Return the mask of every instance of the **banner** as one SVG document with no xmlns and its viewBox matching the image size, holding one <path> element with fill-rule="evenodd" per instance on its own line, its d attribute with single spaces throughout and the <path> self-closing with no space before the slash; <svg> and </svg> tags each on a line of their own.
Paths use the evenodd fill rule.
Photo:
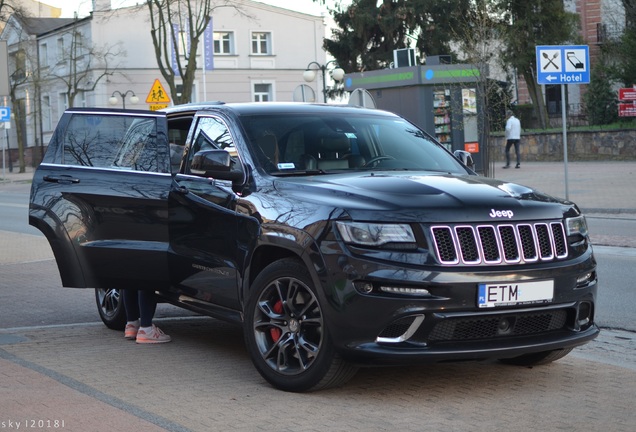
<svg viewBox="0 0 636 432">
<path fill-rule="evenodd" d="M 172 69 L 175 75 L 179 75 L 177 56 L 181 55 L 182 60 L 190 55 L 190 38 L 189 27 L 182 31 L 180 28 L 179 24 L 173 24 L 173 42 L 171 46 L 172 51 L 171 56 Z M 213 32 L 213 25 L 212 18 L 210 18 L 210 22 L 204 31 L 203 36 L 200 42 L 203 52 L 203 70 L 214 70 L 214 55 Z M 177 53 L 175 46 L 179 47 L 179 50 L 184 52 Z"/>
</svg>

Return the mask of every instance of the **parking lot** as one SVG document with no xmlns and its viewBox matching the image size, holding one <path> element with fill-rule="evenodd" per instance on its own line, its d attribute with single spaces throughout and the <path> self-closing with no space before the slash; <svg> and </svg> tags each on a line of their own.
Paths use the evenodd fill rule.
<svg viewBox="0 0 636 432">
<path fill-rule="evenodd" d="M 632 431 L 636 420 L 632 405 L 636 388 L 636 340 L 631 332 L 604 329 L 599 338 L 552 365 L 530 368 L 513 367 L 492 362 L 443 364 L 411 367 L 362 369 L 345 387 L 309 394 L 286 393 L 271 388 L 254 369 L 243 346 L 241 329 L 214 319 L 194 316 L 160 318 L 157 323 L 174 338 L 172 343 L 158 346 L 137 345 L 99 323 L 35 325 L 0 329 L 0 429 L 18 430 L 18 422 L 30 422 L 31 430 L 108 431 L 116 430 L 225 431 L 374 431 L 395 430 L 508 431 L 551 430 Z M 42 237 L 3 233 L 3 246 L 34 248 L 30 256 L 21 255 L 0 266 L 5 276 L 0 283 L 0 298 L 21 279 L 40 281 L 51 288 L 47 295 L 68 290 L 59 287 L 60 281 Z M 79 290 L 77 295 L 91 298 L 91 290 Z"/>
<path fill-rule="evenodd" d="M 46 324 L 48 314 L 62 314 L 72 323 L 73 306 L 64 312 L 52 296 L 68 295 L 68 289 L 62 289 L 50 250 L 42 237 L 2 231 L 0 239 L 0 314 L 9 317 L 36 310 L 44 318 L 31 323 L 0 326 L 0 430 L 38 430 L 97 431 L 127 430 L 146 431 L 381 431 L 529 431 L 633 431 L 636 420 L 633 401 L 636 394 L 636 339 L 633 332 L 604 328 L 599 338 L 552 365 L 529 368 L 508 366 L 493 362 L 473 362 L 404 367 L 362 369 L 345 387 L 307 394 L 286 393 L 270 388 L 253 367 L 244 348 L 241 329 L 211 318 L 159 312 L 158 325 L 174 338 L 172 343 L 158 346 L 137 345 L 99 323 L 89 289 L 76 293 L 92 310 L 94 321 L 77 324 Z M 20 288 L 42 290 L 41 304 L 20 296 Z"/>
<path fill-rule="evenodd" d="M 158 346 L 141 346 L 124 340 L 122 335 L 95 324 L 26 329 L 0 335 L 4 342 L 0 350 L 2 382 L 1 420 L 63 420 L 65 430 L 81 431 L 92 430 L 293 431 L 374 431 L 395 430 L 510 431 L 549 430 L 632 431 L 634 426 L 633 398 L 636 391 L 636 360 L 632 350 L 630 364 L 614 365 L 603 361 L 604 352 L 621 351 L 621 332 L 607 332 L 591 346 L 549 366 L 521 368 L 492 363 L 460 363 L 411 367 L 362 369 L 346 387 L 309 394 L 284 393 L 268 386 L 253 368 L 244 349 L 241 330 L 213 319 L 193 318 L 163 320 L 160 326 L 174 338 L 174 343 Z"/>
</svg>

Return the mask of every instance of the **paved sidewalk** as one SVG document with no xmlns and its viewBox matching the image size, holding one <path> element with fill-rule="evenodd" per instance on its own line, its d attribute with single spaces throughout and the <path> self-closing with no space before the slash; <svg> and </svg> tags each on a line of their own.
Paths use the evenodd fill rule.
<svg viewBox="0 0 636 432">
<path fill-rule="evenodd" d="M 35 168 L 29 166 L 25 168 L 25 173 L 20 173 L 18 167 L 14 167 L 13 171 L 10 171 L 7 166 L 3 171 L 1 166 L 0 168 L 0 185 L 5 185 L 10 183 L 25 182 L 31 182 Z"/>
<path fill-rule="evenodd" d="M 106 432 L 121 431 L 155 432 L 165 430 L 164 428 L 149 422 L 132 413 L 127 412 L 95 397 L 96 391 L 81 385 L 60 374 L 55 374 L 36 365 L 11 356 L 0 349 L 0 429 L 9 431 L 28 430 L 35 430 L 39 431 L 50 430 Z M 4 335 L 0 334 L 0 342 Z M 5 360 L 2 356 L 9 357 Z"/>
<path fill-rule="evenodd" d="M 520 169 L 502 169 L 502 163 L 495 165 L 494 177 L 532 187 L 556 197 L 567 198 L 577 204 L 586 214 L 595 213 L 610 213 L 614 214 L 625 213 L 636 215 L 636 196 L 631 185 L 636 178 L 636 162 L 612 162 L 594 161 L 592 162 L 570 162 L 567 166 L 567 192 L 566 188 L 566 165 L 562 162 L 538 162 L 522 163 Z"/>
</svg>

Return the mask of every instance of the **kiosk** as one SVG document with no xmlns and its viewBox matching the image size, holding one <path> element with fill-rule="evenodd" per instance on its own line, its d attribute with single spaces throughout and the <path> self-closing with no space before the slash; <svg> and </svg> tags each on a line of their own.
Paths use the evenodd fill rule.
<svg viewBox="0 0 636 432">
<path fill-rule="evenodd" d="M 480 82 L 485 80 L 484 72 L 475 66 L 466 64 L 440 64 L 438 65 L 422 65 L 348 74 L 344 78 L 345 89 L 350 92 L 360 88 L 368 91 L 374 99 L 377 108 L 397 113 L 416 124 L 436 138 L 450 151 L 463 150 L 472 153 L 476 171 L 483 172 L 487 149 L 485 132 L 483 107 L 478 92 Z"/>
</svg>

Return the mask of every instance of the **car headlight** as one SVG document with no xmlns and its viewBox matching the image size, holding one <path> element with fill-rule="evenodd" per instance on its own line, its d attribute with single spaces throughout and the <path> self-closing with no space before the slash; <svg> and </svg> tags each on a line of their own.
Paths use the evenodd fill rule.
<svg viewBox="0 0 636 432">
<path fill-rule="evenodd" d="M 389 244 L 394 244 L 402 246 L 416 247 L 416 242 L 415 237 L 411 228 L 408 224 L 385 224 L 337 221 L 336 226 L 345 243 L 363 246 L 370 246 L 377 247 Z"/>
<path fill-rule="evenodd" d="M 580 216 L 572 218 L 566 218 L 566 228 L 568 236 L 575 235 L 580 235 L 584 237 L 588 237 L 588 229 L 585 217 L 583 216 Z"/>
</svg>

